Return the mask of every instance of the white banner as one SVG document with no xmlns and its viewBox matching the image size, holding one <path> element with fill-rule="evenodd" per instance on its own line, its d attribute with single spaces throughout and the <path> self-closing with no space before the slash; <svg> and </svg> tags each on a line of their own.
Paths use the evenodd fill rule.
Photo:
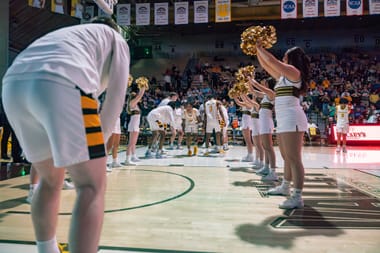
<svg viewBox="0 0 380 253">
<path fill-rule="evenodd" d="M 89 23 L 94 16 L 94 6 L 85 6 L 83 13 L 83 18 L 81 19 L 81 23 Z"/>
<path fill-rule="evenodd" d="M 297 0 L 281 0 L 281 19 L 286 19 L 297 18 Z"/>
<path fill-rule="evenodd" d="M 216 23 L 221 22 L 230 22 L 231 20 L 231 1 L 229 0 L 215 0 L 215 21 Z"/>
<path fill-rule="evenodd" d="M 369 0 L 369 11 L 370 15 L 379 14 L 380 14 L 380 0 Z"/>
<path fill-rule="evenodd" d="M 136 3 L 136 25 L 150 25 L 150 3 Z"/>
<path fill-rule="evenodd" d="M 154 22 L 155 25 L 168 25 L 168 14 L 169 10 L 168 7 L 168 3 L 155 3 L 154 6 L 155 9 Z"/>
<path fill-rule="evenodd" d="M 313 17 L 318 17 L 318 0 L 303 0 L 303 16 L 304 18 Z"/>
<path fill-rule="evenodd" d="M 346 0 L 346 14 L 347 16 L 358 15 L 363 15 L 363 1 L 361 0 Z"/>
<path fill-rule="evenodd" d="M 118 4 L 116 7 L 117 24 L 121 26 L 129 26 L 131 23 L 131 5 L 129 4 Z"/>
<path fill-rule="evenodd" d="M 189 16 L 188 14 L 189 10 L 189 6 L 188 2 L 175 2 L 175 24 L 188 24 L 189 22 Z"/>
<path fill-rule="evenodd" d="M 335 16 L 340 16 L 340 0 L 324 0 L 324 15 L 328 17 Z"/>
<path fill-rule="evenodd" d="M 194 1 L 194 23 L 208 23 L 208 1 Z"/>
</svg>

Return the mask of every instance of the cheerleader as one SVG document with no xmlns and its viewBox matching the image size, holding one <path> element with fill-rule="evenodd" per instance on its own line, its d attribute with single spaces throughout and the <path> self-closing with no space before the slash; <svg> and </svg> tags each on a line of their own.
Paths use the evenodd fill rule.
<svg viewBox="0 0 380 253">
<path fill-rule="evenodd" d="M 136 144 L 138 139 L 140 128 L 140 121 L 141 111 L 138 105 L 142 98 L 144 94 L 146 89 L 145 87 L 140 87 L 138 95 L 134 92 L 130 93 L 127 103 L 127 112 L 130 118 L 127 129 L 128 129 L 129 137 L 128 148 L 127 146 L 125 165 L 136 165 L 136 162 L 140 161 L 136 154 Z"/>
<path fill-rule="evenodd" d="M 183 127 L 185 131 L 186 139 L 186 143 L 188 150 L 187 154 L 190 156 L 194 155 L 196 156 L 198 152 L 198 148 L 196 144 L 194 147 L 192 152 L 191 145 L 194 137 L 195 142 L 196 140 L 197 142 L 198 132 L 198 124 L 201 120 L 199 111 L 195 108 L 194 109 L 191 102 L 186 102 L 182 118 L 183 126 Z"/>
</svg>

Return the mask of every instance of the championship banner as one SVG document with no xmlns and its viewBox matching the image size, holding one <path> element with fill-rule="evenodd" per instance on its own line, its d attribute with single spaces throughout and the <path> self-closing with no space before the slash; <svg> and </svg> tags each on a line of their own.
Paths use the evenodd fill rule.
<svg viewBox="0 0 380 253">
<path fill-rule="evenodd" d="M 83 9 L 83 5 L 80 4 L 80 0 L 71 0 L 71 10 L 70 15 L 74 17 L 76 17 L 81 19 L 82 17 Z"/>
<path fill-rule="evenodd" d="M 64 8 L 64 0 L 51 0 L 51 11 L 57 13 L 63 14 L 65 13 Z"/>
<path fill-rule="evenodd" d="M 369 11 L 370 15 L 379 14 L 380 14 L 380 0 L 369 0 Z"/>
<path fill-rule="evenodd" d="M 155 3 L 154 6 L 155 9 L 154 22 L 155 25 L 168 25 L 168 14 L 169 10 L 168 8 L 168 4 L 167 2 L 165 3 Z"/>
<path fill-rule="evenodd" d="M 84 9 L 83 13 L 83 17 L 82 17 L 81 21 L 82 25 L 84 23 L 89 23 L 94 16 L 94 6 L 86 6 Z"/>
<path fill-rule="evenodd" d="M 324 0 L 324 15 L 328 17 L 335 16 L 340 16 L 340 0 Z"/>
<path fill-rule="evenodd" d="M 231 20 L 231 1 L 229 0 L 215 0 L 215 21 L 216 23 L 221 22 L 230 22 Z"/>
<path fill-rule="evenodd" d="M 129 26 L 131 23 L 131 5 L 129 4 L 118 4 L 116 7 L 117 24 L 121 26 Z"/>
<path fill-rule="evenodd" d="M 194 1 L 194 23 L 208 23 L 208 1 Z"/>
<path fill-rule="evenodd" d="M 42 6 L 42 2 L 39 0 L 28 0 L 28 5 L 32 7 L 40 8 L 44 8 L 44 6 Z"/>
<path fill-rule="evenodd" d="M 136 25 L 150 25 L 150 3 L 136 3 Z"/>
<path fill-rule="evenodd" d="M 363 1 L 361 0 L 346 0 L 346 15 L 348 16 L 359 15 L 363 15 Z"/>
<path fill-rule="evenodd" d="M 188 18 L 189 5 L 188 2 L 175 2 L 175 24 L 187 24 L 189 23 Z"/>
<path fill-rule="evenodd" d="M 281 19 L 286 19 L 297 18 L 297 0 L 281 0 Z"/>
<path fill-rule="evenodd" d="M 303 0 L 303 17 L 306 18 L 314 17 L 318 17 L 318 0 Z"/>
</svg>

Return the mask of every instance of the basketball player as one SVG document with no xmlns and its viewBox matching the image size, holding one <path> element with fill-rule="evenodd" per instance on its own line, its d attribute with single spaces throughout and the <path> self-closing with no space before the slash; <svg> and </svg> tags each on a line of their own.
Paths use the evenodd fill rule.
<svg viewBox="0 0 380 253">
<path fill-rule="evenodd" d="M 118 149 L 120 144 L 121 130 L 120 121 L 120 117 L 118 117 L 111 135 L 107 143 L 107 155 L 111 149 L 112 155 L 112 163 L 108 166 L 107 167 L 107 172 L 111 172 L 112 170 L 112 168 L 117 168 L 121 167 L 121 165 L 118 161 Z"/>
<path fill-rule="evenodd" d="M 346 138 L 349 131 L 349 117 L 350 109 L 348 105 L 348 100 L 344 98 L 341 98 L 340 101 L 339 105 L 337 105 L 336 109 L 336 113 L 335 118 L 336 116 L 336 123 L 337 143 L 336 152 L 340 152 L 341 150 L 340 144 L 342 139 L 342 149 L 343 153 L 347 153 L 346 142 Z"/>
<path fill-rule="evenodd" d="M 56 231 L 61 190 L 66 167 L 75 185 L 77 194 L 69 236 L 69 249 L 71 253 L 97 253 L 104 212 L 104 196 L 106 185 L 106 153 L 105 142 L 109 137 L 123 106 L 128 80 L 130 59 L 128 45 L 118 31 L 118 26 L 110 18 L 101 17 L 90 24 L 71 26 L 54 31 L 36 40 L 18 55 L 4 76 L 2 94 L 5 111 L 28 160 L 30 161 L 40 177 L 40 183 L 33 198 L 31 210 L 38 250 L 39 253 L 59 253 L 56 238 Z M 107 87 L 107 93 L 102 110 L 99 116 L 97 98 Z"/>
<path fill-rule="evenodd" d="M 191 102 L 186 102 L 183 115 L 183 127 L 185 131 L 186 139 L 186 143 L 188 150 L 187 154 L 188 156 L 197 155 L 198 151 L 197 143 L 194 147 L 192 152 L 191 147 L 193 137 L 195 141 L 197 141 L 198 133 L 198 124 L 201 120 L 199 111 L 195 108 L 194 109 Z"/>
<path fill-rule="evenodd" d="M 178 136 L 177 149 L 182 149 L 181 144 L 183 139 L 184 133 L 182 126 L 182 120 L 183 108 L 181 107 L 181 103 L 178 101 L 176 101 L 176 107 L 174 111 L 174 127 L 173 125 L 171 129 L 175 129 L 172 132 L 170 139 L 170 149 L 174 150 L 174 141 L 177 134 Z"/>
<path fill-rule="evenodd" d="M 138 139 L 140 128 L 140 121 L 141 111 L 138 105 L 142 98 L 145 92 L 145 87 L 142 87 L 137 95 L 134 91 L 131 93 L 128 99 L 127 106 L 127 113 L 131 116 L 128 124 L 129 140 L 128 146 L 126 152 L 126 156 L 125 165 L 138 165 L 135 163 L 140 161 L 136 154 L 136 144 Z"/>
<path fill-rule="evenodd" d="M 210 95 L 208 100 L 205 104 L 204 108 L 205 112 L 204 123 L 206 135 L 206 150 L 204 154 L 204 155 L 208 156 L 210 152 L 209 147 L 209 142 L 211 134 L 212 134 L 214 130 L 216 134 L 216 148 L 217 152 L 221 153 L 225 153 L 221 147 L 221 131 L 220 120 L 227 121 L 223 118 L 223 114 L 220 108 L 221 102 L 216 100 L 214 96 Z"/>
</svg>

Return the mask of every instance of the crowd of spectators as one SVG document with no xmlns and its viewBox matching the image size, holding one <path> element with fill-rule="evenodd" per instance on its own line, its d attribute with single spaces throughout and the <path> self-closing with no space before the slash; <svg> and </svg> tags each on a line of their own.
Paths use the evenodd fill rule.
<svg viewBox="0 0 380 253">
<path fill-rule="evenodd" d="M 323 119 L 334 121 L 335 107 L 343 97 L 349 101 L 351 108 L 350 123 L 379 123 L 380 102 L 379 98 L 380 84 L 380 66 L 379 55 L 366 55 L 355 53 L 342 53 L 340 54 L 330 54 L 310 55 L 312 74 L 308 92 L 303 97 L 302 105 L 306 113 L 310 117 L 312 113 L 316 113 Z M 195 108 L 203 103 L 208 94 L 213 93 L 226 104 L 231 120 L 239 114 L 239 110 L 227 95 L 234 82 L 234 74 L 238 68 L 250 64 L 257 65 L 257 63 L 239 63 L 235 66 L 231 66 L 218 58 L 211 63 L 205 62 L 200 62 L 191 69 L 182 72 L 174 65 L 163 72 L 163 80 L 159 83 L 155 77 L 150 78 L 152 89 L 146 92 L 141 103 L 143 127 L 147 124 L 144 119 L 150 110 L 156 107 L 165 96 L 171 91 L 176 91 L 179 95 L 179 99 L 183 101 L 191 99 Z M 257 69 L 255 79 L 260 80 L 267 77 L 265 73 Z"/>
</svg>

